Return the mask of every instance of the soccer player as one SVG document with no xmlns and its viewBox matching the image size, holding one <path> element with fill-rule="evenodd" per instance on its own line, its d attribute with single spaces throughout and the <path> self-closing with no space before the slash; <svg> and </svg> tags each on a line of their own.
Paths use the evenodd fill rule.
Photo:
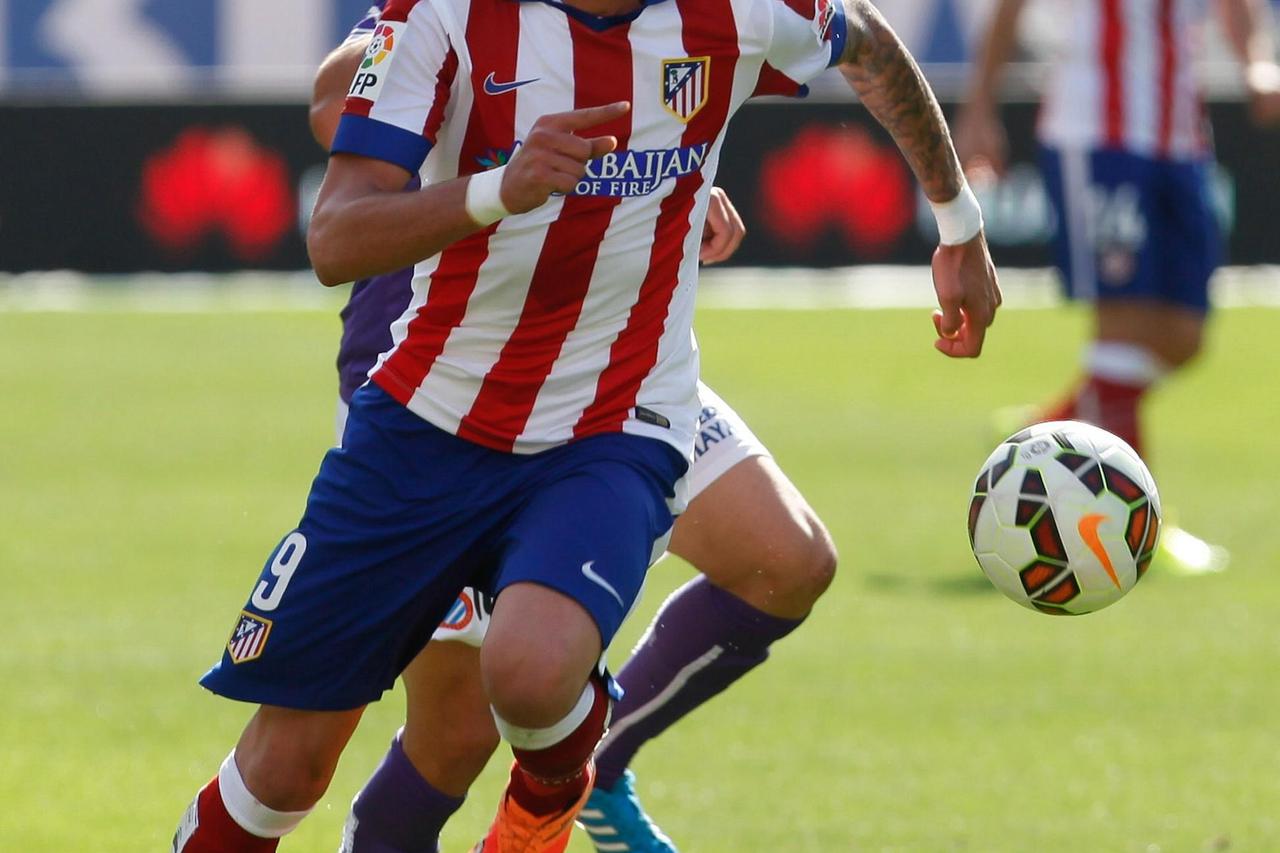
<svg viewBox="0 0 1280 853">
<path fill-rule="evenodd" d="M 467 583 L 497 597 L 480 656 L 481 682 L 499 730 L 516 755 L 507 789 L 480 851 L 562 851 L 592 782 L 594 749 L 609 720 L 611 681 L 598 664 L 681 508 L 699 408 L 691 319 L 702 227 L 728 118 L 753 92 L 793 90 L 835 63 L 898 142 L 938 214 L 941 238 L 935 261 L 937 349 L 952 357 L 977 357 L 1000 298 L 976 202 L 968 191 L 938 106 L 909 56 L 868 2 L 819 6 L 810 18 L 778 0 L 547 0 L 390 0 L 353 84 L 308 235 L 313 267 L 329 286 L 416 264 L 413 300 L 392 326 L 393 345 L 352 400 L 341 447 L 326 453 L 298 527 L 286 535 L 263 569 L 220 660 L 201 682 L 219 694 L 259 705 L 235 748 L 183 817 L 173 847 L 182 852 L 272 850 L 320 797 L 359 718 L 417 654 Z M 402 192 L 416 172 L 423 189 Z"/>
<path fill-rule="evenodd" d="M 705 576 L 673 594 L 649 629 L 652 641 L 642 644 L 618 676 L 626 692 L 614 711 L 609 738 L 596 756 L 598 775 L 581 823 L 612 850 L 669 851 L 676 849 L 641 809 L 627 764 L 644 744 L 767 659 L 770 645 L 796 628 L 831 581 L 837 555 L 825 527 L 742 419 L 707 387 L 699 385 L 701 412 L 690 477 L 690 505 L 674 526 L 670 549 L 701 569 Z M 394 740 L 385 760 L 357 797 L 347 832 L 349 849 L 435 850 L 441 830 L 500 741 L 479 682 L 479 649 L 488 621 L 488 598 L 472 589 L 460 595 L 456 618 L 438 628 L 431 644 L 403 673 L 410 705 L 407 728 Z M 412 296 L 412 268 L 356 283 L 343 316 L 343 335 L 338 360 L 340 378 L 339 443 L 349 400 L 381 353 L 391 347 L 390 323 L 403 313 Z M 336 131 L 346 93 L 382 13 L 379 2 L 318 70 L 310 120 L 316 140 L 327 150 Z M 713 190 L 699 259 L 705 264 L 727 259 L 746 232 L 729 199 L 718 188 Z"/>
<path fill-rule="evenodd" d="M 1084 375 L 1064 397 L 1037 414 L 1037 420 L 1083 419 L 1111 431 L 1143 452 L 1140 406 L 1150 390 L 1200 353 L 1208 308 L 1208 283 L 1220 257 L 1220 236 L 1208 189 L 1212 153 L 1195 75 L 1197 27 L 1204 15 L 1205 0 L 1089 0 L 1062 6 L 1065 45 L 1055 60 L 1038 125 L 1043 176 L 1057 217 L 1056 259 L 1069 296 L 1092 302 L 1096 322 L 1094 339 L 1085 353 Z M 1000 0 L 994 11 L 974 72 L 967 103 L 957 122 L 957 146 L 967 167 L 1004 170 L 1007 145 L 996 102 L 1000 73 L 1016 42 L 1017 24 L 1026 0 Z M 1261 0 L 1215 0 L 1229 41 L 1241 62 L 1255 120 L 1272 123 L 1280 116 L 1280 82 Z M 1227 553 L 1170 524 L 1161 539 L 1166 565 L 1189 574 L 1224 568 Z"/>
</svg>

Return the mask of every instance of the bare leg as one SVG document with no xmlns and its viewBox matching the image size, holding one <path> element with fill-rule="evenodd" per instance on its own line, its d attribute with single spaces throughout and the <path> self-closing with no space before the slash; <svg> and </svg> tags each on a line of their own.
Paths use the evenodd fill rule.
<svg viewBox="0 0 1280 853">
<path fill-rule="evenodd" d="M 837 556 L 831 537 L 808 503 L 771 458 L 760 456 L 743 460 L 717 479 L 691 503 L 686 513 L 677 520 L 669 549 L 703 573 L 710 582 L 769 615 L 791 619 L 802 619 L 833 580 Z"/>
<path fill-rule="evenodd" d="M 247 725 L 236 747 L 236 762 L 247 787 L 265 806 L 282 811 L 309 810 L 323 795 L 334 773 L 339 758 L 363 714 L 363 708 L 338 712 L 302 711 L 272 706 L 261 706 Z"/>
<path fill-rule="evenodd" d="M 500 741 L 480 678 L 480 649 L 459 642 L 432 642 L 418 655 L 403 674 L 407 697 L 407 715 L 403 738 L 404 751 L 420 774 L 442 792 L 454 797 L 464 797 L 470 786 L 483 770 Z"/>
<path fill-rule="evenodd" d="M 767 660 L 769 647 L 797 627 L 833 579 L 837 556 L 829 534 L 805 500 L 770 457 L 751 457 L 735 465 L 700 493 L 677 523 L 670 548 L 705 573 L 670 596 L 653 621 L 647 634 L 617 677 L 626 692 L 616 710 L 612 726 L 597 755 L 599 788 L 613 788 L 639 748 Z"/>
<path fill-rule="evenodd" d="M 198 793 L 175 835 L 173 849 L 179 853 L 221 853 L 230 849 L 243 853 L 268 853 L 276 849 L 280 837 L 294 828 L 322 796 L 331 779 L 339 757 L 363 713 L 363 708 L 338 712 L 303 711 L 272 706 L 261 706 L 248 723 L 234 752 L 224 762 L 217 775 Z"/>
</svg>

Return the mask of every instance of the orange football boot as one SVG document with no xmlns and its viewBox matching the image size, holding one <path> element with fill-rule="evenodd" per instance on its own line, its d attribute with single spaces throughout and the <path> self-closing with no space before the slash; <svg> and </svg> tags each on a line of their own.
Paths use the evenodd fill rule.
<svg viewBox="0 0 1280 853">
<path fill-rule="evenodd" d="M 567 807 L 551 815 L 534 815 L 527 811 L 514 800 L 509 791 L 505 792 L 496 816 L 485 837 L 472 848 L 471 853 L 563 853 L 568 846 L 575 820 L 591 793 L 595 776 L 594 762 L 587 764 L 588 781 L 580 797 Z"/>
</svg>

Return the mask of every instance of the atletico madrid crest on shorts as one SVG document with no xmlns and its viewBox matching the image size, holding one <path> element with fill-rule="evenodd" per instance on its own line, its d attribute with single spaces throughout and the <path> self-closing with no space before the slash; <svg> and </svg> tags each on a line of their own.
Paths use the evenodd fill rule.
<svg viewBox="0 0 1280 853">
<path fill-rule="evenodd" d="M 252 614 L 246 611 L 242 611 L 240 618 L 227 644 L 227 649 L 233 663 L 238 664 L 250 661 L 259 657 L 262 653 L 272 626 L 271 621 Z"/>
<path fill-rule="evenodd" d="M 663 87 L 662 87 L 665 108 L 683 122 L 687 122 L 706 104 L 709 90 L 709 74 L 710 56 L 662 60 Z"/>
</svg>

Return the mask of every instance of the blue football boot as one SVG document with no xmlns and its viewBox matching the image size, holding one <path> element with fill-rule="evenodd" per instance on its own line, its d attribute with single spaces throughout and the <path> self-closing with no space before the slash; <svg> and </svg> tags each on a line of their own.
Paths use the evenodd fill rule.
<svg viewBox="0 0 1280 853">
<path fill-rule="evenodd" d="M 645 813 L 635 793 L 635 775 L 628 769 L 611 789 L 594 788 L 577 818 L 578 823 L 588 833 L 597 853 L 679 853 L 673 843 Z"/>
</svg>

